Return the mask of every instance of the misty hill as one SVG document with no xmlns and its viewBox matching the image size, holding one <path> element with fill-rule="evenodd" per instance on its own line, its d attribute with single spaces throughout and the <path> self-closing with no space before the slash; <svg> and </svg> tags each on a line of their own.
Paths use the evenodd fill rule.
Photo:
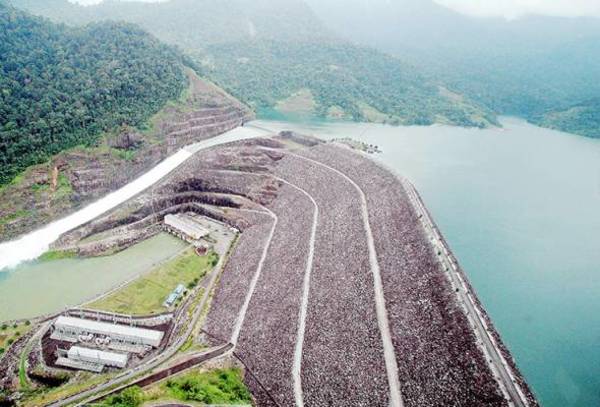
<svg viewBox="0 0 600 407">
<path fill-rule="evenodd" d="M 146 4 L 127 2 L 107 1 L 96 6 L 84 7 L 72 4 L 65 0 L 14 0 L 14 4 L 32 11 L 69 24 L 80 24 L 107 19 L 121 19 L 138 24 L 161 39 L 180 46 L 202 64 L 204 73 L 245 102 L 258 109 L 277 108 L 287 111 L 299 111 L 312 115 L 348 118 L 358 120 L 410 124 L 448 123 L 469 126 L 486 126 L 495 122 L 494 114 L 465 97 L 450 90 L 435 77 L 425 75 L 412 65 L 380 52 L 353 45 L 338 39 L 327 30 L 303 0 L 173 0 L 164 3 Z"/>
<path fill-rule="evenodd" d="M 562 110 L 547 112 L 538 116 L 532 117 L 532 122 L 547 127 L 572 133 L 586 136 L 594 138 L 600 138 L 600 97 L 579 103 Z"/>
<path fill-rule="evenodd" d="M 242 100 L 262 109 L 275 106 L 284 111 L 312 113 L 322 117 L 345 118 L 362 121 L 385 122 L 395 124 L 431 124 L 435 122 L 484 127 L 495 120 L 494 116 L 469 102 L 464 98 L 424 78 L 417 70 L 375 50 L 341 43 L 300 43 L 293 46 L 279 41 L 259 44 L 249 43 L 216 45 L 208 48 L 210 72 L 214 78 Z"/>
<path fill-rule="evenodd" d="M 531 119 L 549 110 L 560 110 L 597 96 L 600 92 L 600 20 L 596 18 L 568 18 L 529 16 L 510 21 L 500 18 L 475 18 L 463 15 L 441 6 L 430 0 L 371 0 L 367 2 L 339 0 L 306 0 L 332 30 L 354 41 L 375 47 L 413 61 L 444 80 L 454 88 L 498 113 L 516 115 Z"/>
<path fill-rule="evenodd" d="M 175 44 L 183 48 L 196 50 L 206 44 L 225 43 L 249 40 L 314 41 L 333 36 L 314 17 L 312 10 L 302 1 L 286 0 L 173 0 L 163 3 L 141 3 L 113 0 L 107 0 L 97 5 L 84 7 L 66 0 L 15 0 L 11 2 L 16 6 L 70 25 L 79 25 L 105 19 L 126 21 L 137 24 L 164 41 Z"/>
<path fill-rule="evenodd" d="M 121 23 L 107 23 L 95 24 L 82 28 L 71 28 L 29 15 L 0 2 L 0 145 L 0 185 L 9 181 L 24 168 L 44 161 L 54 154 L 77 145 L 93 145 L 102 132 L 123 125 L 137 126 L 143 123 L 169 100 L 179 97 L 187 82 L 179 54 L 134 26 Z"/>
</svg>

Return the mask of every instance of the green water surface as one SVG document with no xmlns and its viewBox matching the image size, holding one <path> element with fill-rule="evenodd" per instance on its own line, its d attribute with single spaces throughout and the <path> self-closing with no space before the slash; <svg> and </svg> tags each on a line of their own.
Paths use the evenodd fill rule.
<svg viewBox="0 0 600 407">
<path fill-rule="evenodd" d="M 23 264 L 12 270 L 0 272 L 0 321 L 33 317 L 58 311 L 81 303 L 107 291 L 117 285 L 151 269 L 155 265 L 171 257 L 187 246 L 185 243 L 167 234 L 160 234 L 112 256 L 84 259 L 69 259 L 49 261 L 36 261 Z"/>
</svg>

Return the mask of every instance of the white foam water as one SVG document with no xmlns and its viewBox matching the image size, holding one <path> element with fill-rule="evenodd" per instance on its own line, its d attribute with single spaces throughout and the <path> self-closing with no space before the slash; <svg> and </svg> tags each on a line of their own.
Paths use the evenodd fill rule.
<svg viewBox="0 0 600 407">
<path fill-rule="evenodd" d="M 138 194 L 154 184 L 178 167 L 196 152 L 211 147 L 238 140 L 263 136 L 265 131 L 249 126 L 236 128 L 219 136 L 185 147 L 164 160 L 152 169 L 130 183 L 76 212 L 66 217 L 51 223 L 16 240 L 0 244 L 0 271 L 12 268 L 23 262 L 36 259 L 47 251 L 52 243 L 58 239 L 61 235 L 96 218 Z"/>
</svg>

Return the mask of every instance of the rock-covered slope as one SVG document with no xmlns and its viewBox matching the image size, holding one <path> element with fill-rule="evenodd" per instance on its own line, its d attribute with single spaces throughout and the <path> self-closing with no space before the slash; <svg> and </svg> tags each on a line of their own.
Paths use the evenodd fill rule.
<svg viewBox="0 0 600 407">
<path fill-rule="evenodd" d="M 412 186 L 373 161 L 338 144 L 282 133 L 278 137 L 245 140 L 201 151 L 150 190 L 92 222 L 64 235 L 55 247 L 93 255 L 95 250 L 120 249 L 161 230 L 161 219 L 168 214 L 190 212 L 224 221 L 241 232 L 224 266 L 199 340 L 216 346 L 229 343 L 234 347 L 234 357 L 242 362 L 246 370 L 245 379 L 259 406 L 294 405 L 299 396 L 308 405 L 388 406 L 396 395 L 408 406 L 538 406 L 535 400 L 456 261 L 447 248 L 436 246 L 443 238 L 431 235 L 425 223 L 432 222 Z M 485 330 L 471 323 L 486 320 Z M 495 374 L 498 369 L 509 373 L 511 378 Z M 508 384 L 521 394 L 504 390 Z M 494 344 L 481 340 L 494 337 Z M 449 269 L 447 258 L 453 258 Z"/>
</svg>

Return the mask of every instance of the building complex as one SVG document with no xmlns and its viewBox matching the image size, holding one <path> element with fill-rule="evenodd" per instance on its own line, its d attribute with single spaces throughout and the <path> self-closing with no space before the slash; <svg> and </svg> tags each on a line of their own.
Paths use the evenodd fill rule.
<svg viewBox="0 0 600 407">
<path fill-rule="evenodd" d="M 67 350 L 58 350 L 58 357 L 56 364 L 60 366 L 96 372 L 100 372 L 106 367 L 123 368 L 127 365 L 130 353 L 143 353 L 153 348 L 159 347 L 164 335 L 162 331 L 117 324 L 67 316 L 59 316 L 53 324 L 52 331 L 50 338 L 54 340 L 74 344 Z"/>
</svg>

